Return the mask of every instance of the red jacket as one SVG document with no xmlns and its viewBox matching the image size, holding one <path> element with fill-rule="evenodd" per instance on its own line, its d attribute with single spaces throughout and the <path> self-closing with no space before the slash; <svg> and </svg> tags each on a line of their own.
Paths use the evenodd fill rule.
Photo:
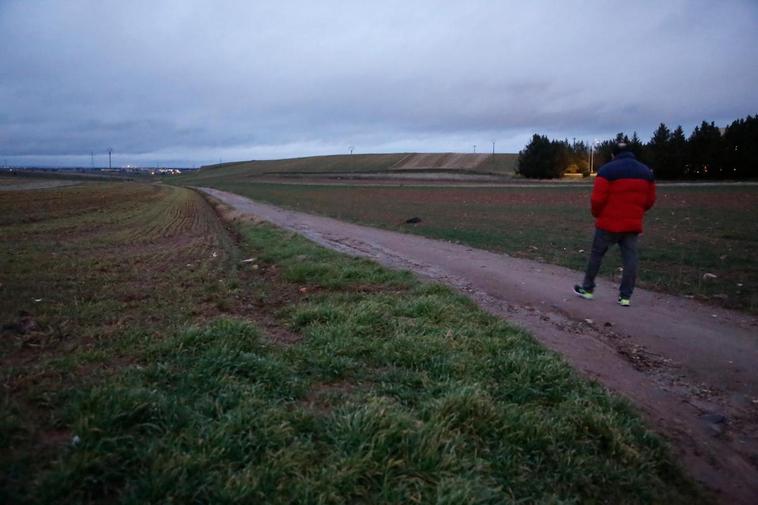
<svg viewBox="0 0 758 505">
<path fill-rule="evenodd" d="M 596 219 L 596 227 L 609 232 L 641 232 L 644 212 L 650 209 L 655 201 L 655 183 L 652 171 L 645 165 L 637 161 L 631 152 L 622 152 L 611 161 L 601 167 L 595 180 L 591 198 L 591 208 L 592 214 Z"/>
</svg>

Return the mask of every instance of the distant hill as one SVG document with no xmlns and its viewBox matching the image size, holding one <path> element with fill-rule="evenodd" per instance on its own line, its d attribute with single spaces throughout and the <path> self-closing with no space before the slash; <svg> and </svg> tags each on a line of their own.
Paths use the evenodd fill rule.
<svg viewBox="0 0 758 505">
<path fill-rule="evenodd" d="M 419 153 L 407 155 L 392 168 L 406 170 L 448 169 L 459 169 L 474 170 L 483 165 L 488 161 L 491 155 L 487 154 L 447 153 Z"/>
<path fill-rule="evenodd" d="M 397 154 L 373 154 L 321 156 L 274 160 L 266 160 L 235 162 L 205 166 L 193 173 L 181 176 L 182 183 L 201 184 L 205 181 L 223 179 L 228 182 L 260 177 L 313 176 L 321 177 L 376 174 L 386 174 L 389 178 L 394 173 L 402 172 L 405 177 L 410 173 L 426 173 L 441 172 L 445 173 L 492 174 L 503 176 L 513 176 L 517 158 L 517 154 L 495 154 L 451 153 L 401 153 Z"/>
</svg>

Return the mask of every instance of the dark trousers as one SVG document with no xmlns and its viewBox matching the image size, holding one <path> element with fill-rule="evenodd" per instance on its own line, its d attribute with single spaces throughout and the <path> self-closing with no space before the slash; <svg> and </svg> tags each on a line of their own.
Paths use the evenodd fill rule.
<svg viewBox="0 0 758 505">
<path fill-rule="evenodd" d="M 600 268 L 603 257 L 611 245 L 618 243 L 621 251 L 623 266 L 623 271 L 620 289 L 620 296 L 624 298 L 630 298 L 635 286 L 638 264 L 638 253 L 637 249 L 638 233 L 613 233 L 596 228 L 590 258 L 588 262 L 582 287 L 588 291 L 593 291 L 595 286 L 595 278 Z"/>
</svg>

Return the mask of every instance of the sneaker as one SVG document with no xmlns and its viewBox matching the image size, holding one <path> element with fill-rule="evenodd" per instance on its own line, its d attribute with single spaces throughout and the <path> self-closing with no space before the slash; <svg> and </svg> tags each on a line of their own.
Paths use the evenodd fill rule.
<svg viewBox="0 0 758 505">
<path fill-rule="evenodd" d="M 585 289 L 581 286 L 579 285 L 575 285 L 573 289 L 573 292 L 578 296 L 587 300 L 589 300 L 593 299 L 593 292 Z"/>
<path fill-rule="evenodd" d="M 624 307 L 629 307 L 631 303 L 629 298 L 625 298 L 621 296 L 619 296 L 618 300 L 618 304 Z"/>
</svg>

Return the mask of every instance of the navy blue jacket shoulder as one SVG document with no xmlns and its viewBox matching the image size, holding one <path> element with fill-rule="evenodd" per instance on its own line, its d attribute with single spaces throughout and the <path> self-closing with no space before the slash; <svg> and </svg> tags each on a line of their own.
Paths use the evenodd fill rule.
<svg viewBox="0 0 758 505">
<path fill-rule="evenodd" d="M 633 153 L 629 152 L 623 152 L 618 155 L 612 160 L 601 167 L 598 172 L 598 176 L 604 177 L 607 181 L 612 181 L 620 179 L 641 179 L 650 181 L 654 180 L 653 172 L 645 165 L 637 160 Z"/>
</svg>

